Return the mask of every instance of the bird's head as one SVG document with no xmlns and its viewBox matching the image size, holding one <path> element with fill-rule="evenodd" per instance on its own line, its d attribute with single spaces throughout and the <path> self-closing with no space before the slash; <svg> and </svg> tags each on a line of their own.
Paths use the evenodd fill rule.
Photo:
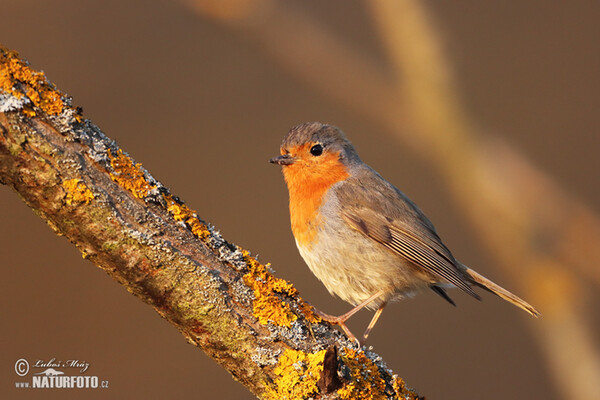
<svg viewBox="0 0 600 400">
<path fill-rule="evenodd" d="M 308 186 L 320 183 L 330 185 L 346 178 L 350 175 L 349 169 L 354 162 L 359 164 L 360 160 L 353 146 L 341 130 L 336 127 L 316 122 L 300 124 L 291 129 L 285 137 L 280 148 L 280 155 L 271 159 L 270 162 L 282 166 L 284 176 L 290 190 L 294 187 Z"/>
</svg>

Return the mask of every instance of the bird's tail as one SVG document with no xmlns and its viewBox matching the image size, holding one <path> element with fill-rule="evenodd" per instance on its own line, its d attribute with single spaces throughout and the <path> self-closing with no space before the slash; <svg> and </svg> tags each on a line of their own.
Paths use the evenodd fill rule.
<svg viewBox="0 0 600 400">
<path fill-rule="evenodd" d="M 541 315 L 535 308 L 528 303 L 517 296 L 469 268 L 463 265 L 465 273 L 471 278 L 472 282 L 478 286 L 495 294 L 503 299 L 524 310 L 533 316 L 537 317 Z"/>
</svg>

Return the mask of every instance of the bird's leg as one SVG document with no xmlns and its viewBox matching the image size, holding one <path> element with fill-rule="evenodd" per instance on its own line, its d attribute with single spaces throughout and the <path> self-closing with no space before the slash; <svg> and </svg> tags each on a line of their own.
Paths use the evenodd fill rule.
<svg viewBox="0 0 600 400">
<path fill-rule="evenodd" d="M 370 333 L 370 332 L 375 325 L 379 318 L 382 313 L 383 310 L 387 303 L 388 302 L 384 302 L 378 309 L 374 315 L 372 319 L 364 333 L 363 336 L 361 344 L 365 343 Z"/>
<path fill-rule="evenodd" d="M 380 291 L 370 297 L 356 306 L 348 312 L 340 316 L 333 316 L 322 312 L 318 310 L 315 310 L 318 315 L 324 320 L 332 324 L 339 325 L 350 339 L 357 342 L 360 346 L 360 341 L 358 341 L 345 324 L 347 320 L 360 310 L 379 297 L 385 292 Z M 379 315 L 381 313 L 378 309 Z M 373 320 L 372 323 L 374 325 Z"/>
<path fill-rule="evenodd" d="M 360 341 L 356 338 L 345 324 L 345 320 L 341 320 L 340 317 L 333 316 L 329 314 L 324 313 L 316 309 L 315 308 L 315 313 L 323 320 L 332 324 L 340 326 L 349 339 L 359 344 L 360 347 Z"/>
</svg>

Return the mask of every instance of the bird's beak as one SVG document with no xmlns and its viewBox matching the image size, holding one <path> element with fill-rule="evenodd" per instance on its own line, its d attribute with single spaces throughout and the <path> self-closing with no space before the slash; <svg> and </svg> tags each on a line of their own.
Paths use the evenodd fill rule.
<svg viewBox="0 0 600 400">
<path fill-rule="evenodd" d="M 271 163 L 280 165 L 284 166 L 293 164 L 295 160 L 292 156 L 288 154 L 284 154 L 276 157 L 271 158 L 269 161 Z"/>
</svg>

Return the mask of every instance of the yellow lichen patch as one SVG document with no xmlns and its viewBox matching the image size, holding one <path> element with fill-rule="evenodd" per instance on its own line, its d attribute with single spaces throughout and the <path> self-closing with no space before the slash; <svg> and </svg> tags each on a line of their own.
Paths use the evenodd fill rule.
<svg viewBox="0 0 600 400">
<path fill-rule="evenodd" d="M 409 388 L 407 388 L 404 381 L 398 376 L 394 374 L 393 379 L 392 386 L 394 390 L 395 395 L 400 399 L 413 400 L 419 400 L 420 398 L 418 394 Z"/>
<path fill-rule="evenodd" d="M 249 272 L 243 277 L 245 283 L 253 289 L 255 297 L 253 308 L 254 314 L 262 325 L 272 322 L 271 323 L 278 326 L 285 326 L 289 327 L 291 323 L 298 319 L 297 315 L 293 313 L 289 304 L 279 298 L 276 293 L 282 294 L 291 297 L 296 297 L 300 305 L 301 311 L 305 318 L 312 323 L 316 323 L 321 320 L 314 312 L 311 306 L 298 297 L 299 293 L 297 289 L 289 282 L 283 279 L 274 277 L 265 266 L 258 262 L 255 258 L 251 257 L 247 251 L 243 250 L 243 256 L 249 268 Z"/>
<path fill-rule="evenodd" d="M 39 72 L 30 68 L 25 61 L 19 59 L 17 52 L 0 47 L 0 89 L 18 98 L 25 96 L 30 100 L 32 104 L 42 110 L 49 115 L 56 115 L 62 112 L 64 105 L 62 98 L 63 96 L 46 78 L 43 72 Z M 28 116 L 35 116 L 35 111 L 29 107 L 22 110 Z"/>
<path fill-rule="evenodd" d="M 299 294 L 290 282 L 274 277 L 266 268 L 266 267 L 250 256 L 248 252 L 244 250 L 243 253 L 244 258 L 249 268 L 249 272 L 243 276 L 244 282 L 253 289 L 255 297 L 253 308 L 254 314 L 262 325 L 270 322 L 278 326 L 290 326 L 291 322 L 295 321 L 297 317 L 292 311 L 288 304 L 277 297 L 275 293 L 280 293 L 292 296 Z"/>
<path fill-rule="evenodd" d="M 94 195 L 82 181 L 78 179 L 70 179 L 62 182 L 62 186 L 66 191 L 65 203 L 69 205 L 84 203 L 89 203 L 93 198 L 94 200 Z"/>
<path fill-rule="evenodd" d="M 136 197 L 142 199 L 148 196 L 149 192 L 156 187 L 147 182 L 141 168 L 141 163 L 134 164 L 131 158 L 130 158 L 123 153 L 120 148 L 114 156 L 109 148 L 108 155 L 114 172 L 110 173 L 111 178 L 121 186 L 131 192 Z"/>
<path fill-rule="evenodd" d="M 309 323 L 316 323 L 321 322 L 322 319 L 314 312 L 313 307 L 301 299 L 298 299 L 301 303 L 300 307 L 303 314 L 306 319 Z"/>
<path fill-rule="evenodd" d="M 280 357 L 274 372 L 278 377 L 275 381 L 275 388 L 269 388 L 268 393 L 268 397 L 281 400 L 304 399 L 313 398 L 319 391 L 317 384 L 324 365 L 322 365 L 326 350 L 322 350 L 316 353 L 307 353 L 290 349 L 287 349 Z"/>
<path fill-rule="evenodd" d="M 256 296 L 253 305 L 253 313 L 261 324 L 265 325 L 270 322 L 276 325 L 289 327 L 291 323 L 297 319 L 297 317 L 290 309 L 289 305 L 272 294 L 264 294 Z M 255 295 L 258 293 L 255 287 Z"/>
<path fill-rule="evenodd" d="M 163 194 L 163 198 L 167 203 L 167 209 L 172 215 L 175 220 L 184 222 L 190 229 L 195 236 L 201 239 L 207 238 L 210 234 L 207 226 L 198 219 L 195 210 L 191 209 L 184 204 L 177 201 L 169 194 Z"/>
<path fill-rule="evenodd" d="M 387 399 L 385 392 L 386 384 L 380 373 L 379 369 L 375 363 L 364 354 L 364 352 L 348 348 L 345 348 L 345 353 L 341 357 L 342 361 L 349 369 L 351 373 L 350 381 L 337 391 L 341 399 Z"/>
</svg>

